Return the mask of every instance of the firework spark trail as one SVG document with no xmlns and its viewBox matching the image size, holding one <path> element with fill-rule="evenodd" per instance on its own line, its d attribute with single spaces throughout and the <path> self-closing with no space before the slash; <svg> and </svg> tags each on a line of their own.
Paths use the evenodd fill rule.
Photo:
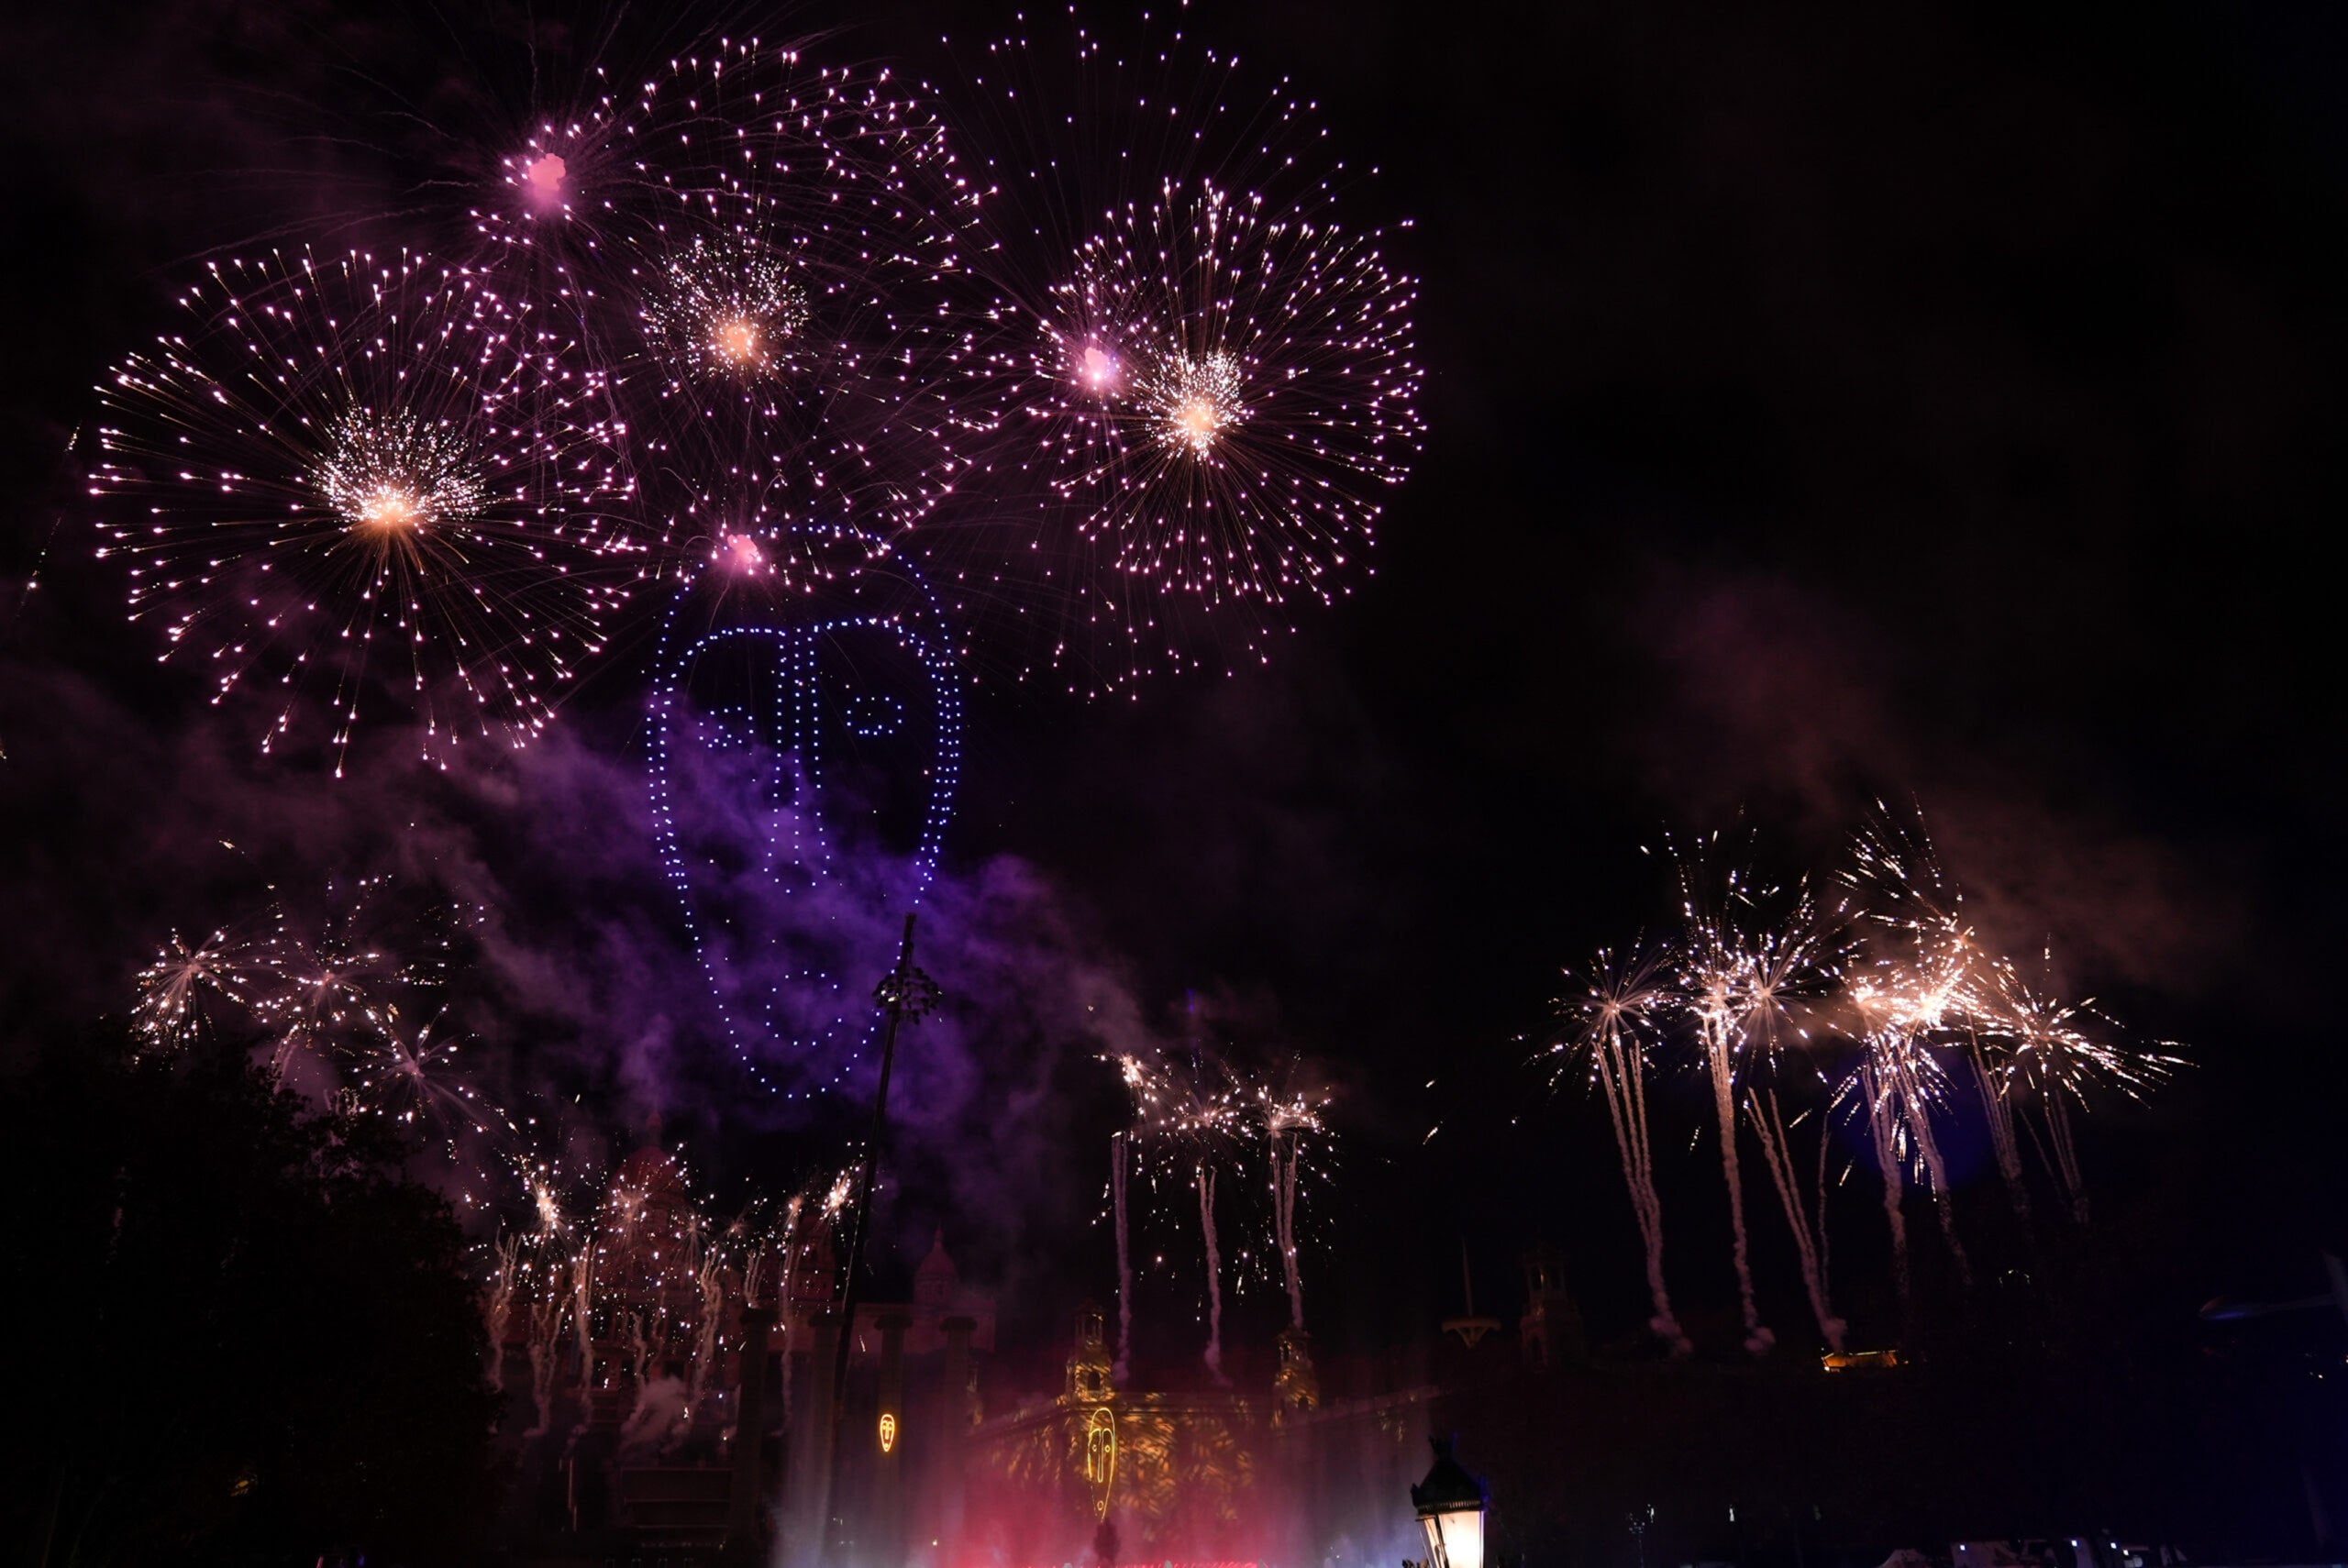
<svg viewBox="0 0 2348 1568">
<path fill-rule="evenodd" d="M 1575 1019 L 1575 1037 L 1551 1045 L 1553 1055 L 1577 1048 L 1589 1055 L 1590 1074 L 1606 1102 L 1634 1213 L 1642 1239 L 1653 1313 L 1648 1327 L 1679 1356 L 1693 1349 L 1671 1306 L 1665 1276 L 1663 1215 L 1655 1184 L 1645 1088 L 1652 1064 L 1650 1043 L 1655 1016 L 1667 1003 L 1660 955 L 1643 957 L 1634 952 L 1618 965 L 1610 952 L 1599 953 L 1582 996 L 1557 1003 L 1558 1013 Z"/>
<path fill-rule="evenodd" d="M 1299 1153 L 1297 1134 L 1293 1131 L 1275 1130 L 1268 1136 L 1270 1186 L 1275 1213 L 1275 1237 L 1282 1263 L 1284 1284 L 1290 1309 L 1291 1327 L 1302 1331 L 1304 1324 L 1301 1286 L 1294 1229 L 1294 1215 Z"/>
<path fill-rule="evenodd" d="M 1749 1064 L 1744 1105 L 1795 1242 L 1806 1294 L 1829 1350 L 1840 1351 L 1847 1325 L 1833 1309 L 1824 1264 L 1824 1216 L 1822 1189 L 1814 1218 L 1797 1176 L 1778 1085 L 1787 1067 L 1789 1051 L 1810 1039 L 1794 1010 L 1822 999 L 1839 977 L 1837 939 L 1802 885 L 1795 890 L 1781 919 L 1733 934 L 1739 962 L 1735 993 L 1737 1034 Z"/>
<path fill-rule="evenodd" d="M 251 687 L 273 687 L 262 747 L 272 751 L 292 735 L 314 686 L 325 689 L 338 776 L 360 723 L 388 687 L 404 687 L 428 759 L 442 764 L 469 733 L 523 745 L 548 722 L 558 692 L 604 644 L 600 623 L 626 597 L 626 574 L 604 569 L 604 554 L 628 542 L 632 491 L 601 377 L 576 365 L 575 346 L 482 275 L 413 256 L 298 253 L 216 263 L 180 300 L 187 326 L 122 362 L 100 389 L 105 420 L 91 483 L 107 541 L 99 553 L 127 562 L 132 615 L 165 623 L 167 652 L 209 662 L 216 705 Z"/>
<path fill-rule="evenodd" d="M 507 1331 L 516 1289 L 521 1281 L 523 1237 L 517 1233 L 500 1237 L 494 1247 L 495 1264 L 484 1295 L 484 1320 L 492 1353 L 490 1382 L 500 1393 L 504 1391 Z"/>
<path fill-rule="evenodd" d="M 2032 1211 L 2017 1132 L 2012 1094 L 2003 1071 L 1990 1062 L 1988 1042 L 1978 1031 L 1969 1032 L 1966 1053 L 1990 1136 L 1994 1159 L 2015 1214 L 2027 1222 Z"/>
<path fill-rule="evenodd" d="M 1895 1287 L 1904 1316 L 1912 1314 L 1912 1277 L 1903 1208 L 1904 1182 L 1903 1130 L 1899 1108 L 1871 1042 L 1850 1078 L 1851 1096 L 1866 1117 L 1882 1185 L 1882 1200 L 1890 1241 Z"/>
<path fill-rule="evenodd" d="M 527 1346 L 535 1414 L 534 1425 L 523 1434 L 526 1439 L 543 1436 L 550 1430 L 556 1381 L 559 1369 L 559 1342 L 570 1303 L 563 1278 L 570 1260 L 551 1256 L 541 1260 L 543 1273 L 530 1302 Z"/>
<path fill-rule="evenodd" d="M 1122 1131 L 1111 1136 L 1112 1191 L 1118 1278 L 1118 1342 L 1112 1379 L 1122 1386 L 1129 1375 L 1134 1282 L 1131 1260 L 1127 1193 L 1128 1134 Z"/>
<path fill-rule="evenodd" d="M 1795 1239 L 1805 1287 L 1822 1333 L 1831 1352 L 1841 1352 L 1848 1325 L 1832 1309 L 1826 1264 L 1827 1248 L 1822 1186 L 1814 1210 L 1803 1193 L 1794 1165 L 1782 1109 L 1774 1087 L 1765 1084 L 1747 1091 L 1747 1110 Z"/>
<path fill-rule="evenodd" d="M 1254 1117 L 1268 1147 L 1268 1185 L 1274 1224 L 1274 1242 L 1281 1263 L 1283 1286 L 1290 1305 L 1291 1327 L 1301 1331 L 1305 1328 L 1300 1257 L 1296 1236 L 1295 1215 L 1300 1174 L 1306 1141 L 1325 1136 L 1328 1129 L 1322 1114 L 1327 1097 L 1293 1087 L 1298 1065 L 1292 1061 L 1288 1068 L 1291 1082 L 1281 1088 L 1261 1083 L 1253 1088 Z"/>
<path fill-rule="evenodd" d="M 1214 1206 L 1216 1175 L 1213 1166 L 1202 1161 L 1195 1169 L 1209 1300 L 1209 1336 L 1204 1356 L 1205 1364 L 1219 1385 L 1228 1386 L 1229 1380 L 1222 1365 L 1222 1325 L 1223 1307 L 1220 1255 L 1218 1247 Z"/>
<path fill-rule="evenodd" d="M 1733 1256 L 1745 1331 L 1744 1348 L 1753 1354 L 1765 1353 L 1776 1341 L 1758 1314 L 1752 1272 L 1737 1141 L 1736 1065 L 1742 1014 L 1739 994 L 1744 964 L 1722 917 L 1706 910 L 1697 897 L 1695 867 L 1683 867 L 1683 916 L 1687 929 L 1680 954 L 1681 1002 L 1696 1021 L 1701 1056 L 1712 1093 L 1718 1137 L 1732 1224 Z"/>
</svg>

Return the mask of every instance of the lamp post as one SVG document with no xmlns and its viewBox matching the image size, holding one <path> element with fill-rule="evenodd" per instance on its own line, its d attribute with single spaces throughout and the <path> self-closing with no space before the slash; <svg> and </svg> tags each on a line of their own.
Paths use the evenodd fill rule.
<svg viewBox="0 0 2348 1568">
<path fill-rule="evenodd" d="M 1423 1482 L 1411 1487 L 1412 1503 L 1428 1541 L 1427 1568 L 1483 1568 L 1485 1558 L 1485 1528 L 1488 1499 L 1484 1485 L 1457 1463 L 1450 1436 L 1435 1436 L 1430 1440 L 1435 1455 L 1434 1463 Z"/>
</svg>

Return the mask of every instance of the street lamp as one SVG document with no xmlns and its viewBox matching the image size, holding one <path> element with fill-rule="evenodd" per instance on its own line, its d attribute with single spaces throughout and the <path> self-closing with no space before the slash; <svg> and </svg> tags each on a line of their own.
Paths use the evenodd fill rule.
<svg viewBox="0 0 2348 1568">
<path fill-rule="evenodd" d="M 1424 1481 L 1412 1487 L 1412 1500 L 1427 1538 L 1430 1555 L 1427 1568 L 1483 1568 L 1487 1496 L 1483 1484 L 1456 1463 L 1450 1437 L 1437 1436 L 1430 1440 L 1436 1458 Z"/>
</svg>

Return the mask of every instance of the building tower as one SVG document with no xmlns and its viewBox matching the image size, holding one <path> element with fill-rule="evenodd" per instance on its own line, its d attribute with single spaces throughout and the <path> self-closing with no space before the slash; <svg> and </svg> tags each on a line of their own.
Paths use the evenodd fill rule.
<svg viewBox="0 0 2348 1568">
<path fill-rule="evenodd" d="M 1520 1324 L 1521 1346 L 1525 1362 L 1538 1368 L 1586 1362 L 1588 1352 L 1584 1328 L 1578 1306 L 1564 1286 L 1561 1256 L 1555 1247 L 1541 1242 L 1523 1253 L 1526 1289 L 1526 1309 Z"/>
</svg>

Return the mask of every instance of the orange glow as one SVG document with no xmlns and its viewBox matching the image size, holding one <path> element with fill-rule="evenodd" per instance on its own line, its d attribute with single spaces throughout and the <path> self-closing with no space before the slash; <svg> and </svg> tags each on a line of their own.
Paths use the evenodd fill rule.
<svg viewBox="0 0 2348 1568">
<path fill-rule="evenodd" d="M 1195 447 L 1202 449 L 1211 443 L 1221 423 L 1218 413 L 1212 402 L 1203 398 L 1192 398 L 1180 405 L 1177 412 L 1176 422 L 1184 437 Z"/>
<path fill-rule="evenodd" d="M 892 1453 L 899 1433 L 898 1417 L 893 1412 L 884 1412 L 879 1419 L 879 1438 L 880 1450 L 883 1455 Z"/>
<path fill-rule="evenodd" d="M 377 490 L 362 508 L 360 517 L 361 525 L 386 529 L 414 527 L 423 521 L 422 508 L 412 491 L 386 485 Z"/>
<path fill-rule="evenodd" d="M 746 318 L 736 317 L 721 323 L 716 329 L 714 343 L 717 352 L 724 358 L 739 364 L 746 364 L 759 359 L 760 351 L 760 335 L 757 324 Z"/>
</svg>

